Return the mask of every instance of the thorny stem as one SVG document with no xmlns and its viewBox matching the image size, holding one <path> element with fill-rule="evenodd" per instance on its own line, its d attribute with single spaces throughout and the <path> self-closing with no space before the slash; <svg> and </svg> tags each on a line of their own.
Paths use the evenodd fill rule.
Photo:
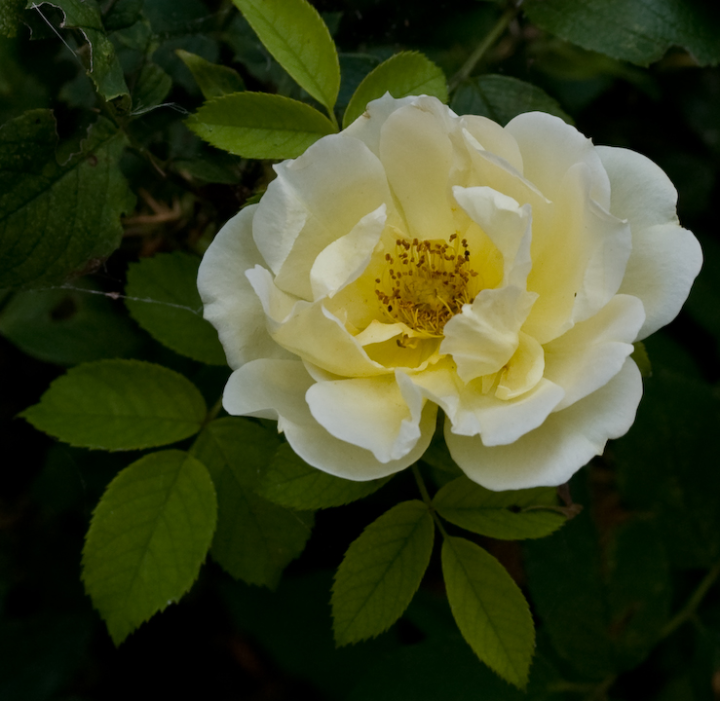
<svg viewBox="0 0 720 701">
<path fill-rule="evenodd" d="M 660 633 L 660 638 L 663 639 L 667 637 L 671 634 L 684 623 L 692 618 L 703 599 L 715 582 L 720 574 L 720 561 L 713 566 L 700 583 L 681 610 L 669 621 Z"/>
<path fill-rule="evenodd" d="M 468 78 L 484 55 L 495 43 L 515 18 L 519 12 L 523 0 L 518 0 L 503 13 L 492 29 L 483 39 L 449 83 L 449 88 L 451 92 L 457 88 L 460 84 Z"/>
<path fill-rule="evenodd" d="M 413 464 L 412 471 L 424 502 L 427 506 L 437 526 L 444 538 L 448 535 L 440 519 L 432 505 L 432 501 L 418 467 L 417 464 Z"/>
</svg>

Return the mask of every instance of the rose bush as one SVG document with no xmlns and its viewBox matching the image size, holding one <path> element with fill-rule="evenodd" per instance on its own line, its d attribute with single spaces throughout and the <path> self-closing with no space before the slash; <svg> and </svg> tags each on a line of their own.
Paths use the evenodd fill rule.
<svg viewBox="0 0 720 701">
<path fill-rule="evenodd" d="M 322 138 L 298 158 L 275 166 L 277 176 L 258 205 L 248 206 L 224 226 L 204 257 L 198 282 L 207 317 L 217 329 L 233 372 L 222 399 L 229 414 L 274 418 L 296 452 L 311 466 L 351 480 L 368 480 L 400 471 L 421 457 L 433 436 L 438 406 L 445 412 L 445 438 L 452 457 L 470 478 L 493 491 L 560 484 L 631 426 L 642 392 L 640 373 L 630 356 L 634 344 L 677 316 L 702 262 L 697 239 L 677 223 L 675 190 L 665 174 L 645 157 L 623 149 L 596 146 L 565 122 L 541 112 L 519 115 L 503 128 L 484 117 L 458 116 L 433 97 L 394 99 L 388 95 L 369 104 L 365 114 L 341 133 Z"/>
</svg>

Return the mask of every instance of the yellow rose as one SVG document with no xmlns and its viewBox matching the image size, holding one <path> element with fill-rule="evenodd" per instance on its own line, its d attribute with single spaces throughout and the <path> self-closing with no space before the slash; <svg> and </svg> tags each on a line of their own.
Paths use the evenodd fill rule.
<svg viewBox="0 0 720 701">
<path fill-rule="evenodd" d="M 275 166 L 277 176 L 258 205 L 247 207 L 224 226 L 204 257 L 198 282 L 207 317 L 217 329 L 233 371 L 222 400 L 229 414 L 275 418 L 291 446 L 306 462 L 329 473 L 353 480 L 370 480 L 402 470 L 421 457 L 433 436 L 438 406 L 445 412 L 445 439 L 455 461 L 471 479 L 493 491 L 560 484 L 631 426 L 642 392 L 640 373 L 630 357 L 633 344 L 675 318 L 701 265 L 701 250 L 694 236 L 678 224 L 675 189 L 662 171 L 645 157 L 624 149 L 596 146 L 563 121 L 543 113 L 522 114 L 504 127 L 479 116 L 458 116 L 431 96 L 394 99 L 388 95 L 369 104 L 366 113 L 342 133 L 321 138 L 300 157 Z"/>
</svg>

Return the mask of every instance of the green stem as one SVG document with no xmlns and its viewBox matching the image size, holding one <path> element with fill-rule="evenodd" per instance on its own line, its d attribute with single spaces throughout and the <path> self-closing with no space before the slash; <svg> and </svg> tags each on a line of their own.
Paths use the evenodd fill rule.
<svg viewBox="0 0 720 701">
<path fill-rule="evenodd" d="M 710 570 L 700 583 L 697 588 L 690 597 L 683 608 L 669 621 L 663 629 L 660 635 L 661 640 L 665 638 L 671 634 L 684 623 L 692 618 L 704 598 L 717 579 L 720 574 L 720 562 L 717 562 Z"/>
<path fill-rule="evenodd" d="M 432 501 L 418 467 L 417 464 L 413 464 L 411 468 L 416 481 L 423 500 L 427 506 L 435 522 L 444 539 L 448 535 L 443 525 L 432 504 Z"/>
<path fill-rule="evenodd" d="M 210 422 L 214 420 L 223 408 L 222 403 L 222 395 L 209 411 L 203 423 L 203 428 L 209 424 Z"/>
<path fill-rule="evenodd" d="M 460 84 L 468 78 L 486 52 L 491 48 L 504 32 L 517 15 L 523 0 L 520 0 L 504 12 L 491 30 L 483 39 L 449 83 L 449 88 L 450 92 L 454 91 Z"/>
</svg>

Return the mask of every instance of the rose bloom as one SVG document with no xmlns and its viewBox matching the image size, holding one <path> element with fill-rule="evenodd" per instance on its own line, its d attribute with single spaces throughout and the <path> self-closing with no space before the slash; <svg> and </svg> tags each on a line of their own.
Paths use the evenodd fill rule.
<svg viewBox="0 0 720 701">
<path fill-rule="evenodd" d="M 198 281 L 207 319 L 216 327 L 232 370 L 222 401 L 229 414 L 273 418 L 296 453 L 309 464 L 338 477 L 361 481 L 393 474 L 420 459 L 434 434 L 438 407 L 443 410 L 445 439 L 452 457 L 469 478 L 494 491 L 561 484 L 631 426 L 643 391 L 639 370 L 630 356 L 634 344 L 676 317 L 701 266 L 701 250 L 694 236 L 677 223 L 675 190 L 665 174 L 647 158 L 625 149 L 597 146 L 558 118 L 538 112 L 518 115 L 504 128 L 482 116 L 458 116 L 435 98 L 425 96 L 395 99 L 386 94 L 343 132 L 320 139 L 298 158 L 275 165 L 277 175 L 258 205 L 248 206 L 222 228 L 203 259 Z"/>
</svg>

